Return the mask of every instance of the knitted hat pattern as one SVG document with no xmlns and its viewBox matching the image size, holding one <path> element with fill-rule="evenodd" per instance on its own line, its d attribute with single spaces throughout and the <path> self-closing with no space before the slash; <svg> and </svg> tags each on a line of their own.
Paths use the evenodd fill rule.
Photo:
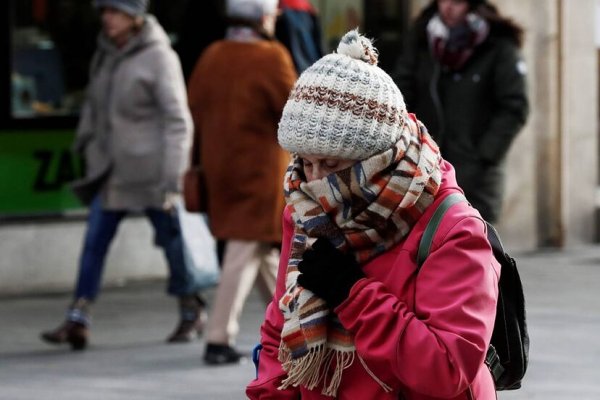
<svg viewBox="0 0 600 400">
<path fill-rule="evenodd" d="M 378 54 L 371 41 L 354 30 L 344 35 L 339 44 L 336 52 L 323 57 L 303 72 L 297 81 L 284 108 L 278 130 L 278 139 L 281 146 L 289 152 L 324 157 L 353 160 L 363 160 L 390 148 L 399 140 L 408 116 L 402 94 L 389 75 L 377 66 Z"/>
<path fill-rule="evenodd" d="M 140 16 L 145 14 L 147 10 L 148 6 L 148 0 L 95 0 L 95 8 L 108 7 L 112 7 L 132 16 Z"/>
<path fill-rule="evenodd" d="M 259 20 L 266 15 L 275 14 L 278 9 L 278 0 L 227 0 L 226 9 L 226 15 L 231 18 L 239 18 L 251 20 Z"/>
</svg>

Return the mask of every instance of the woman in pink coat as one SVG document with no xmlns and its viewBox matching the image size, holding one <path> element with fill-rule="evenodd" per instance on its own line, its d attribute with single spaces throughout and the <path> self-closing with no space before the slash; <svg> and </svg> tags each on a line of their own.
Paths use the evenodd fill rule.
<svg viewBox="0 0 600 400">
<path fill-rule="evenodd" d="M 491 337 L 495 315 L 499 270 L 486 237 L 486 226 L 477 211 L 462 201 L 449 208 L 434 236 L 430 252 L 418 274 L 416 260 L 419 241 L 437 205 L 450 193 L 460 192 L 452 166 L 441 159 L 438 148 L 420 122 L 406 111 L 402 95 L 386 73 L 377 67 L 377 53 L 369 40 L 352 31 L 342 38 L 336 53 L 324 57 L 302 73 L 291 94 L 280 122 L 278 137 L 281 146 L 295 155 L 284 180 L 287 208 L 284 214 L 283 245 L 275 296 L 268 308 L 261 330 L 261 350 L 257 358 L 257 376 L 245 390 L 250 399 L 448 399 L 496 399 L 493 380 L 484 360 Z"/>
</svg>

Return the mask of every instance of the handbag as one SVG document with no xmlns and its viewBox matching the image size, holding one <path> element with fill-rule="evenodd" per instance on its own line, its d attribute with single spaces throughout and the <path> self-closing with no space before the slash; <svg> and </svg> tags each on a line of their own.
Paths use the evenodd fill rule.
<svg viewBox="0 0 600 400">
<path fill-rule="evenodd" d="M 200 150 L 199 143 L 199 134 L 195 131 L 191 148 L 190 159 L 190 165 L 183 175 L 183 199 L 186 211 L 196 213 L 207 212 L 207 195 L 205 175 L 203 168 L 200 163 L 200 159 L 199 154 Z"/>
<path fill-rule="evenodd" d="M 208 227 L 206 214 L 194 213 L 188 212 L 182 201 L 176 202 L 176 209 L 182 234 L 183 244 L 184 261 L 188 268 L 193 274 L 195 283 L 200 290 L 214 286 L 219 283 L 220 273 L 219 263 L 217 255 L 216 242 Z"/>
</svg>

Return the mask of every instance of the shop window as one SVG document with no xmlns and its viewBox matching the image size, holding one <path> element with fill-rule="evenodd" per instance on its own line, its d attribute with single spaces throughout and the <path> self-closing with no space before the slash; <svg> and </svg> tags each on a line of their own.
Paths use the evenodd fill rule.
<svg viewBox="0 0 600 400">
<path fill-rule="evenodd" d="M 95 47 L 98 23 L 91 1 L 71 0 L 19 0 L 13 2 L 14 13 L 11 22 L 10 46 L 11 58 L 10 86 L 11 96 L 10 106 L 12 119 L 20 119 L 53 116 L 63 116 L 78 115 L 88 77 L 88 66 Z"/>
<path fill-rule="evenodd" d="M 337 1 L 317 0 L 311 0 L 312 4 L 317 8 L 320 16 L 323 40 L 323 47 L 326 54 L 336 49 L 340 39 L 348 31 L 363 26 L 364 8 L 363 4 L 364 0 L 341 0 Z"/>
<path fill-rule="evenodd" d="M 10 39 L 9 44 L 10 64 L 9 68 L 10 84 L 9 118 L 13 120 L 27 120 L 59 116 L 76 117 L 80 110 L 88 80 L 89 64 L 95 50 L 100 26 L 100 21 L 92 0 L 10 0 Z M 219 11 L 224 0 L 151 0 L 149 11 L 155 15 L 168 34 L 175 48 L 182 58 L 186 72 L 192 68 L 200 52 L 207 44 L 223 35 Z"/>
<path fill-rule="evenodd" d="M 324 0 L 311 0 L 313 5 L 319 10 L 323 35 L 323 47 L 327 53 L 335 50 L 342 35 L 352 29 L 359 28 L 362 33 L 375 40 L 375 45 L 379 52 L 379 66 L 388 72 L 392 71 L 401 46 L 402 35 L 408 28 L 409 0 L 340 0 L 336 1 Z"/>
</svg>

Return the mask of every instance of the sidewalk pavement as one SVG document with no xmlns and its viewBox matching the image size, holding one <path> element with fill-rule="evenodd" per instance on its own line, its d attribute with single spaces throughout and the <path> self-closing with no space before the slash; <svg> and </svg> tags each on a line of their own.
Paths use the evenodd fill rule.
<svg viewBox="0 0 600 400">
<path fill-rule="evenodd" d="M 145 282 L 105 290 L 94 309 L 94 327 L 91 346 L 88 351 L 74 353 L 64 348 L 51 347 L 39 341 L 38 335 L 41 330 L 56 326 L 69 299 L 68 295 L 0 298 L 0 400 L 58 399 L 63 400 L 148 400 L 160 399 L 199 400 L 244 399 L 244 386 L 255 376 L 252 363 L 221 367 L 208 367 L 202 363 L 203 341 L 199 340 L 191 344 L 165 344 L 164 340 L 177 321 L 175 301 L 165 295 L 161 282 Z M 530 365 L 522 389 L 498 394 L 500 400 L 559 399 L 600 400 L 600 251 L 600 247 L 587 247 L 579 249 L 518 254 L 517 258 L 526 293 L 529 330 L 531 338 Z M 254 292 L 244 310 L 238 344 L 239 349 L 249 352 L 258 339 L 258 332 L 264 306 Z"/>
</svg>

